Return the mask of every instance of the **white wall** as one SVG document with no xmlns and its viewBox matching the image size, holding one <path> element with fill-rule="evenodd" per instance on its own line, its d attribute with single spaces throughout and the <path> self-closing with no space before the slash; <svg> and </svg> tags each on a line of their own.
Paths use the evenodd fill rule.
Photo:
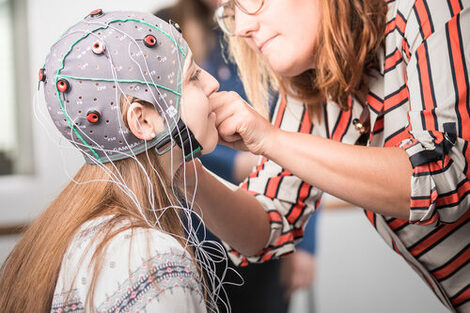
<svg viewBox="0 0 470 313">
<path fill-rule="evenodd" d="M 430 291 L 408 266 L 386 246 L 368 223 L 361 212 L 354 210 L 337 212 L 323 212 L 319 221 L 319 236 L 318 279 L 315 287 L 317 312 L 324 313 L 344 312 L 379 313 L 431 313 L 446 312 Z M 68 180 L 64 168 L 71 174 L 84 162 L 77 152 L 67 151 L 61 156 L 56 142 L 49 139 L 37 120 L 33 119 L 34 150 L 36 175 L 32 177 L 0 177 L 0 224 L 31 221 L 49 203 Z M 153 10 L 172 2 L 172 0 L 142 0 L 138 1 L 112 0 L 100 1 L 98 5 L 93 0 L 71 1 L 45 0 L 28 0 L 30 60 L 31 68 L 29 75 L 34 81 L 51 44 L 57 39 L 67 26 L 83 17 L 89 12 L 99 6 L 105 10 Z M 17 238 L 13 236 L 0 239 L 0 263 L 3 261 Z M 295 312 L 305 312 L 305 308 L 301 305 Z M 30 93 L 35 91 L 33 82 Z M 38 100 L 43 101 L 41 95 Z"/>
</svg>

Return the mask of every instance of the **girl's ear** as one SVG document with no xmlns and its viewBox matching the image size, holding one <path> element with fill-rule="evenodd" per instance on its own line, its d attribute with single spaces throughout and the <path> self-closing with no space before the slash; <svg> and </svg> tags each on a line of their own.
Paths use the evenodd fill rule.
<svg viewBox="0 0 470 313">
<path fill-rule="evenodd" d="M 158 132 L 162 131 L 162 120 L 160 116 L 157 111 L 153 107 L 147 106 L 137 102 L 133 102 L 129 107 L 127 114 L 127 122 L 129 126 L 130 131 L 138 138 L 144 140 L 150 140 L 154 138 Z"/>
</svg>

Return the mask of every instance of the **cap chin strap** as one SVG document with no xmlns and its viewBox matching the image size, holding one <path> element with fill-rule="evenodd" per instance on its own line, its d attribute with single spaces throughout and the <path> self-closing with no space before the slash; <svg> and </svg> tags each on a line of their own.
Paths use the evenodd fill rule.
<svg viewBox="0 0 470 313">
<path fill-rule="evenodd" d="M 186 162 L 190 161 L 201 156 L 203 148 L 201 144 L 197 140 L 192 132 L 180 118 L 175 128 L 171 133 L 171 139 L 170 136 L 163 140 L 156 146 L 156 150 L 158 154 L 162 155 L 170 150 L 172 145 L 162 150 L 162 148 L 170 142 L 172 137 L 177 145 L 182 149 L 184 156 Z"/>
</svg>

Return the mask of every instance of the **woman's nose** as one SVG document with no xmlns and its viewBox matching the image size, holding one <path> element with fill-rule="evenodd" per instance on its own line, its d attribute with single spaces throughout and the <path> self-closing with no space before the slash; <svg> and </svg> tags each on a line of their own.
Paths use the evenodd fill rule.
<svg viewBox="0 0 470 313">
<path fill-rule="evenodd" d="M 236 7 L 235 22 L 235 35 L 239 37 L 248 37 L 254 32 L 258 30 L 259 26 L 259 24 L 255 15 L 250 15 L 246 14 L 237 8 Z"/>
</svg>

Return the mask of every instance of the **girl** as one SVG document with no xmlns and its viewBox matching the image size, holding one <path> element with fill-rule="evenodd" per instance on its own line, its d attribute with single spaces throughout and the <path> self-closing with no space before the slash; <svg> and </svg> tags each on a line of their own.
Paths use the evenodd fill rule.
<svg viewBox="0 0 470 313">
<path fill-rule="evenodd" d="M 362 1 L 348 0 L 304 0 L 286 1 L 264 0 L 228 0 L 220 6 L 216 15 L 220 26 L 228 35 L 232 55 L 237 62 L 248 94 L 255 107 L 261 108 L 269 85 L 279 90 L 281 95 L 271 124 L 233 93 L 220 93 L 210 100 L 216 112 L 219 134 L 229 145 L 263 155 L 261 163 L 235 193 L 220 186 L 199 166 L 197 170 L 200 184 L 197 199 L 204 209 L 208 226 L 235 249 L 233 253 L 240 263 L 259 262 L 291 252 L 295 241 L 301 237 L 304 219 L 313 212 L 323 191 L 366 209 L 368 219 L 389 245 L 415 269 L 449 310 L 456 312 L 470 312 L 470 166 L 470 113 L 469 109 L 470 11 L 465 1 L 381 0 Z M 219 195 L 215 200 L 209 193 Z"/>
<path fill-rule="evenodd" d="M 184 181 L 185 161 L 190 161 L 202 152 L 212 151 L 218 141 L 214 118 L 207 99 L 218 89 L 217 81 L 197 66 L 192 59 L 191 53 L 177 28 L 150 14 L 95 10 L 77 24 L 68 29 L 53 46 L 40 73 L 48 110 L 56 127 L 84 155 L 86 162 L 72 180 L 38 219 L 30 227 L 2 266 L 0 274 L 0 306 L 4 312 L 112 312 L 131 311 L 162 312 L 206 312 L 207 291 L 194 259 L 194 253 L 206 258 L 191 233 L 187 239 L 183 230 L 185 216 L 190 214 L 177 200 L 179 190 L 191 194 L 176 182 Z M 182 172 L 178 180 L 172 180 L 179 166 Z"/>
</svg>

